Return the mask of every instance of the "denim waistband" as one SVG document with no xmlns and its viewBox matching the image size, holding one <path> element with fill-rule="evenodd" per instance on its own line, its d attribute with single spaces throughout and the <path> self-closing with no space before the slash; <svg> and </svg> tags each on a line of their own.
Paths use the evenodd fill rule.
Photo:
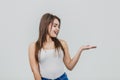
<svg viewBox="0 0 120 80">
<path fill-rule="evenodd" d="M 42 77 L 42 80 L 68 80 L 66 73 L 63 74 L 59 77 L 55 79 L 50 79 Z"/>
</svg>

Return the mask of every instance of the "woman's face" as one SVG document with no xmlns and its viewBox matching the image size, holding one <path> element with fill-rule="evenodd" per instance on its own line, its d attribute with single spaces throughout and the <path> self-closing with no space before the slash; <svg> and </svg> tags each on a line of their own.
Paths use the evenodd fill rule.
<svg viewBox="0 0 120 80">
<path fill-rule="evenodd" d="M 49 24 L 48 29 L 48 33 L 50 37 L 57 37 L 57 36 L 59 32 L 60 26 L 59 27 L 60 24 L 58 20 L 59 19 L 54 19 L 53 24 L 51 23 Z"/>
</svg>

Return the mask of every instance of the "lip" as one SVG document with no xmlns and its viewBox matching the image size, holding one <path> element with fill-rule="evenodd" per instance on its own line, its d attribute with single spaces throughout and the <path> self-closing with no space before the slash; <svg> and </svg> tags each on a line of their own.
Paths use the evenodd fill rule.
<svg viewBox="0 0 120 80">
<path fill-rule="evenodd" d="M 54 31 L 54 32 L 57 36 L 58 32 L 58 31 Z"/>
</svg>

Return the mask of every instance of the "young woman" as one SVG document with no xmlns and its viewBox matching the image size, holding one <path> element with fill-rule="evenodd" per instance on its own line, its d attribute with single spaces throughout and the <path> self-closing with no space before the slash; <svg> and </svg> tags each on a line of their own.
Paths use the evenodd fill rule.
<svg viewBox="0 0 120 80">
<path fill-rule="evenodd" d="M 29 60 L 31 68 L 32 71 L 34 76 L 35 80 L 68 80 L 67 74 L 64 71 L 64 65 L 65 65 L 67 69 L 72 70 L 75 66 L 79 59 L 82 52 L 82 51 L 94 48 L 96 48 L 96 46 L 84 45 L 86 46 L 81 46 L 73 58 L 71 59 L 70 55 L 66 41 L 57 38 L 60 28 L 60 23 L 61 23 L 60 19 L 56 16 L 49 13 L 47 13 L 42 16 L 41 21 L 39 27 L 39 36 L 37 41 L 36 42 L 32 42 L 29 46 Z"/>
</svg>

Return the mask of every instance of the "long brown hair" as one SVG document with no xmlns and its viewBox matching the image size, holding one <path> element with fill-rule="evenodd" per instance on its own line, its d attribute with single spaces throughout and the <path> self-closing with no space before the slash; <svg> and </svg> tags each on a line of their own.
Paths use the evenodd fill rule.
<svg viewBox="0 0 120 80">
<path fill-rule="evenodd" d="M 39 29 L 39 34 L 37 42 L 36 40 L 35 53 L 35 58 L 38 63 L 38 55 L 39 49 L 40 51 L 43 46 L 43 44 L 46 40 L 46 36 L 48 33 L 48 26 L 51 22 L 52 24 L 55 18 L 56 19 L 59 21 L 59 27 L 61 23 L 60 18 L 59 18 L 55 15 L 49 14 L 51 13 L 47 13 L 43 15 L 40 22 Z M 55 49 L 59 50 L 57 49 L 61 48 L 64 53 L 63 45 L 62 47 L 62 45 L 58 39 L 57 37 L 52 37 L 52 39 L 54 42 Z"/>
</svg>

